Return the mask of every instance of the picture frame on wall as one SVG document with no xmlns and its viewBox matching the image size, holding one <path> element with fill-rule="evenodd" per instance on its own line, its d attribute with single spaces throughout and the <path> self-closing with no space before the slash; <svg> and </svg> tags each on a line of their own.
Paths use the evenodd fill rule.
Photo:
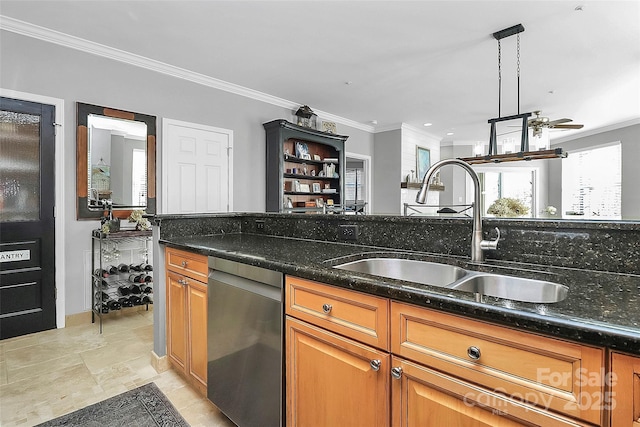
<svg viewBox="0 0 640 427">
<path fill-rule="evenodd" d="M 430 166 L 430 150 L 424 147 L 416 146 L 416 164 L 417 176 L 418 182 L 421 182 Z"/>
</svg>

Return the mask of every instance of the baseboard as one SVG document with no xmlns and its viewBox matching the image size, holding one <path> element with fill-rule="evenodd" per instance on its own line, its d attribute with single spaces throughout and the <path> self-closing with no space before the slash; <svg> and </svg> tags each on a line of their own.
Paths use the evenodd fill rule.
<svg viewBox="0 0 640 427">
<path fill-rule="evenodd" d="M 65 316 L 65 327 L 69 327 L 88 324 L 86 323 L 91 323 L 91 319 L 92 311 L 86 311 Z"/>
<path fill-rule="evenodd" d="M 83 312 L 77 313 L 65 316 L 65 327 L 69 327 L 88 324 L 92 322 L 92 310 Z M 124 308 L 118 312 L 112 313 L 115 315 L 126 315 L 140 311 L 146 311 L 146 305 L 141 305 L 128 308 Z M 153 310 L 153 305 L 149 305 L 149 311 Z M 99 322 L 98 316 L 96 315 L 95 321 Z"/>
<path fill-rule="evenodd" d="M 159 356 L 152 350 L 151 353 L 151 363 L 152 367 L 157 371 L 155 372 L 161 373 L 167 371 L 170 367 L 169 359 L 166 355 L 161 357 Z"/>
</svg>

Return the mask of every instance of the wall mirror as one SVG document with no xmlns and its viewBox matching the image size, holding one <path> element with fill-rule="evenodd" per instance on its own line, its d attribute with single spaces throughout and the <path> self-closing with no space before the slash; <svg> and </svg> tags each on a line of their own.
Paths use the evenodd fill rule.
<svg viewBox="0 0 640 427">
<path fill-rule="evenodd" d="M 150 214 L 155 213 L 156 149 L 156 117 L 148 115 L 77 102 L 77 219 L 96 219 L 105 215 L 105 203 L 111 203 L 115 217 L 126 218 L 133 209 L 141 209 Z"/>
</svg>

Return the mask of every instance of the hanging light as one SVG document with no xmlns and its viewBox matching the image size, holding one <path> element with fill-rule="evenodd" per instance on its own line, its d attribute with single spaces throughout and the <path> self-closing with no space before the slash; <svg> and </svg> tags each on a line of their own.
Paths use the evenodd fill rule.
<svg viewBox="0 0 640 427">
<path fill-rule="evenodd" d="M 488 154 L 483 157 L 477 154 L 478 144 L 474 149 L 475 157 L 459 158 L 471 164 L 480 163 L 539 159 L 548 158 L 567 157 L 561 148 L 550 150 L 548 128 L 544 127 L 535 128 L 529 131 L 529 119 L 532 115 L 532 112 L 520 113 L 520 35 L 524 30 L 523 24 L 518 24 L 492 34 L 498 44 L 498 117 L 489 119 L 490 131 Z M 517 114 L 505 117 L 501 117 L 502 77 L 502 58 L 501 39 L 517 35 Z M 520 150 L 516 151 L 516 142 L 513 137 L 502 142 L 504 154 L 498 154 L 497 123 L 515 120 L 521 120 Z M 532 141 L 535 145 L 537 151 L 530 150 L 530 132 Z"/>
</svg>

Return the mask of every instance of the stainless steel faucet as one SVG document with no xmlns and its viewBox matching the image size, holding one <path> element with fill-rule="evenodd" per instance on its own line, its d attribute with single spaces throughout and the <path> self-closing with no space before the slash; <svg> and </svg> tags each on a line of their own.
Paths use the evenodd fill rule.
<svg viewBox="0 0 640 427">
<path fill-rule="evenodd" d="M 416 197 L 416 203 L 425 204 L 427 196 L 429 184 L 434 173 L 445 165 L 458 165 L 468 172 L 472 179 L 474 187 L 473 218 L 471 246 L 471 261 L 484 261 L 484 251 L 489 250 L 496 250 L 500 237 L 500 231 L 496 226 L 497 236 L 496 240 L 482 240 L 482 221 L 480 207 L 480 182 L 477 173 L 473 170 L 469 164 L 459 159 L 446 159 L 438 162 L 431 166 L 426 173 L 423 179 L 422 185 Z"/>
</svg>

